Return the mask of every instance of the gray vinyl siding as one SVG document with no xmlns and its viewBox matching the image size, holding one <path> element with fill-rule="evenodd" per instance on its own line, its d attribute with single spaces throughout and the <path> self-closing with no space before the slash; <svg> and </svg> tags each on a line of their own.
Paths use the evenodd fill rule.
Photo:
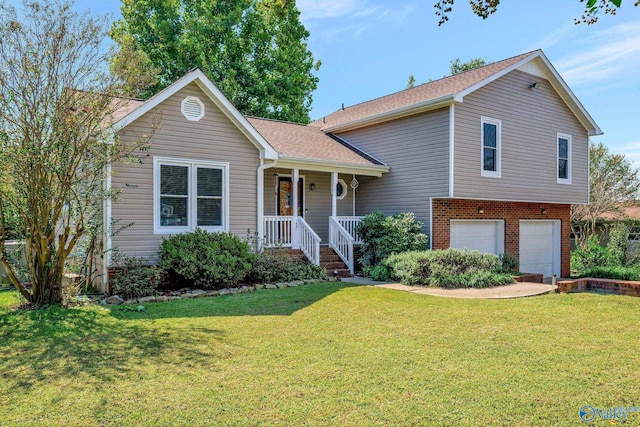
<svg viewBox="0 0 640 427">
<path fill-rule="evenodd" d="M 112 238 L 112 247 L 131 256 L 156 256 L 163 235 L 155 235 L 153 228 L 153 156 L 206 161 L 229 162 L 229 230 L 240 237 L 247 237 L 247 230 L 256 231 L 256 202 L 257 186 L 256 171 L 259 164 L 259 151 L 209 99 L 195 84 L 191 84 L 124 129 L 122 139 L 130 141 L 143 133 L 149 134 L 154 118 L 160 118 L 160 126 L 153 136 L 143 164 L 118 164 L 113 166 L 112 187 L 121 190 L 119 199 L 112 204 L 112 218 L 119 223 L 115 226 L 132 223 L 131 227 L 126 228 Z M 205 105 L 205 115 L 199 122 L 189 121 L 181 114 L 181 101 L 188 95 L 197 96 Z"/>
<path fill-rule="evenodd" d="M 560 203 L 586 203 L 588 195 L 588 137 L 585 129 L 545 79 L 518 71 L 513 71 L 464 98 L 464 103 L 455 105 L 454 142 L 454 197 L 465 198 Z M 502 139 L 501 178 L 481 177 L 481 116 L 502 120 Z M 557 133 L 571 134 L 572 138 L 571 185 L 557 183 Z M 539 87 L 533 90 L 527 87 L 533 82 L 539 82 Z"/>
<path fill-rule="evenodd" d="M 332 210 L 331 181 L 331 173 L 300 170 L 299 175 L 304 178 L 304 198 L 305 220 L 318 235 L 321 239 L 321 245 L 329 245 L 329 220 Z M 264 215 L 269 216 L 277 214 L 277 199 L 276 174 L 290 176 L 292 172 L 290 169 L 273 168 L 265 170 L 264 189 Z M 351 216 L 353 211 L 353 191 L 349 186 L 347 194 L 342 200 L 337 200 L 337 216 Z M 343 179 L 348 187 L 353 175 L 338 174 L 339 178 Z M 316 190 L 311 191 L 310 186 L 314 182 Z"/>
<path fill-rule="evenodd" d="M 356 209 L 358 216 L 379 210 L 389 215 L 401 212 L 413 212 L 418 220 L 423 221 L 425 232 L 430 233 L 430 197 L 448 197 L 449 185 L 449 108 L 434 111 L 340 134 L 341 137 L 374 157 L 390 166 L 390 172 L 379 178 L 362 177 L 356 195 Z"/>
</svg>

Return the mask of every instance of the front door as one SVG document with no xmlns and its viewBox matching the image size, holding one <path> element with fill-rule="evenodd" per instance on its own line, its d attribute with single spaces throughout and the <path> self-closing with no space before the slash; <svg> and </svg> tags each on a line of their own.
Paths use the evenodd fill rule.
<svg viewBox="0 0 640 427">
<path fill-rule="evenodd" d="M 285 216 L 293 216 L 293 187 L 291 177 L 278 177 L 278 186 L 277 205 L 278 215 Z M 298 184 L 298 216 L 304 217 L 304 195 L 303 193 L 304 189 L 302 177 L 300 178 Z"/>
</svg>

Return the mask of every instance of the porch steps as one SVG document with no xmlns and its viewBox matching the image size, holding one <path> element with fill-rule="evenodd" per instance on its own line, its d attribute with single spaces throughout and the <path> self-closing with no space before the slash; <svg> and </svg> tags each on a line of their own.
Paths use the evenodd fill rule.
<svg viewBox="0 0 640 427">
<path fill-rule="evenodd" d="M 333 277 L 334 272 L 338 271 L 338 277 L 342 278 L 351 276 L 348 267 L 332 249 L 328 247 L 320 247 L 320 265 L 325 268 L 329 277 Z M 308 262 L 308 260 L 302 251 L 298 249 L 286 249 L 286 253 L 297 260 Z"/>
<path fill-rule="evenodd" d="M 333 249 L 329 247 L 320 247 L 320 265 L 327 270 L 327 275 L 331 277 L 337 272 L 338 277 L 344 278 L 345 277 L 350 277 L 351 275 L 347 265 L 343 262 L 341 258 L 337 255 Z"/>
</svg>

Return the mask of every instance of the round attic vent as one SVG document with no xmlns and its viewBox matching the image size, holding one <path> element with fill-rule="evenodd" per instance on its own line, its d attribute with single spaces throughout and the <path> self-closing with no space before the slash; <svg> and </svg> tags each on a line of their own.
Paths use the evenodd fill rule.
<svg viewBox="0 0 640 427">
<path fill-rule="evenodd" d="M 181 106 L 181 111 L 187 120 L 194 121 L 199 121 L 203 117 L 205 113 L 205 108 L 203 104 L 198 97 L 192 96 L 188 96 L 182 101 Z"/>
</svg>

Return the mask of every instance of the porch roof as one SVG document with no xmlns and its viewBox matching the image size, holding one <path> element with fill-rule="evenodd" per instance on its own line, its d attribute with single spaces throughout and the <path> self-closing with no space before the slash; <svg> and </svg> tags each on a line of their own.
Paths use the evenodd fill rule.
<svg viewBox="0 0 640 427">
<path fill-rule="evenodd" d="M 345 141 L 332 135 L 324 133 L 320 128 L 296 123 L 253 117 L 246 117 L 249 122 L 279 154 L 279 163 L 299 163 L 301 167 L 320 170 L 332 170 L 380 176 L 380 174 L 389 170 L 388 166 L 351 145 Z"/>
</svg>

